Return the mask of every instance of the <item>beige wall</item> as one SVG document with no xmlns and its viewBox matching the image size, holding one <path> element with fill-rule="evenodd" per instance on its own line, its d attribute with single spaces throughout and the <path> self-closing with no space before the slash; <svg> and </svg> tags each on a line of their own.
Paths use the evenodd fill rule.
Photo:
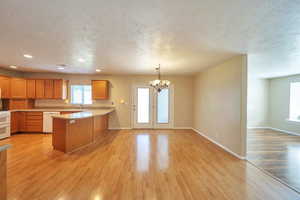
<svg viewBox="0 0 300 200">
<path fill-rule="evenodd" d="M 194 128 L 209 138 L 215 141 L 235 153 L 241 156 L 245 156 L 246 121 L 247 87 L 247 56 L 237 56 L 225 62 L 200 73 L 196 76 L 194 86 Z"/>
<path fill-rule="evenodd" d="M 62 74 L 40 73 L 25 73 L 24 76 L 30 78 L 63 78 L 69 80 L 70 84 L 90 84 L 91 79 L 102 79 L 109 80 L 111 85 L 110 100 L 97 101 L 92 104 L 95 106 L 99 106 L 112 105 L 112 101 L 116 107 L 116 111 L 110 119 L 110 128 L 127 128 L 131 127 L 131 107 L 132 85 L 135 84 L 145 83 L 148 84 L 148 82 L 157 76 L 149 76 L 143 75 L 139 76 L 131 75 L 114 75 L 110 76 L 106 75 L 66 75 Z M 193 76 L 166 76 L 165 78 L 171 81 L 174 85 L 174 127 L 192 127 L 193 119 Z M 53 100 L 36 100 L 36 106 L 52 106 L 69 105 L 63 101 Z M 121 99 L 125 99 L 125 104 L 121 104 L 119 103 Z"/>
<path fill-rule="evenodd" d="M 287 121 L 289 117 L 290 85 L 291 82 L 300 82 L 300 75 L 293 75 L 295 76 L 290 76 L 286 77 L 270 79 L 269 102 L 269 113 L 270 127 L 300 134 L 300 123 Z"/>
</svg>

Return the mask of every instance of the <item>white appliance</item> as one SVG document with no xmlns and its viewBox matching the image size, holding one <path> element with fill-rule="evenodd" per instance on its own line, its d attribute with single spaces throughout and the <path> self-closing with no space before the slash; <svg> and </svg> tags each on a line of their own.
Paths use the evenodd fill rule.
<svg viewBox="0 0 300 200">
<path fill-rule="evenodd" d="M 8 111 L 0 111 L 0 139 L 1 139 L 5 138 L 10 137 L 10 112 Z"/>
<path fill-rule="evenodd" d="M 52 116 L 57 115 L 61 114 L 59 113 L 61 112 L 43 112 L 43 132 L 46 133 L 52 133 L 53 131 L 53 121 Z"/>
</svg>

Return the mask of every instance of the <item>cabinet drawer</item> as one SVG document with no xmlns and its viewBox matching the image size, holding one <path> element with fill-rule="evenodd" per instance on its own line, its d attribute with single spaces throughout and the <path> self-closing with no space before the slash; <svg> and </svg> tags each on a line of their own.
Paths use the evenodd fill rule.
<svg viewBox="0 0 300 200">
<path fill-rule="evenodd" d="M 26 120 L 43 120 L 43 116 L 33 115 L 28 115 L 30 116 L 26 116 Z"/>
<path fill-rule="evenodd" d="M 42 126 L 43 122 L 40 120 L 33 121 L 33 120 L 30 121 L 26 120 L 26 126 Z"/>
<path fill-rule="evenodd" d="M 26 112 L 26 115 L 29 116 L 43 116 L 43 112 Z"/>
</svg>

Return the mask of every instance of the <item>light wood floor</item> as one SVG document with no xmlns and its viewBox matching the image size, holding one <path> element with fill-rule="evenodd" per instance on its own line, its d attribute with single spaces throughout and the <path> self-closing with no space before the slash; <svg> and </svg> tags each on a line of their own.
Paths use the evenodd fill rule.
<svg viewBox="0 0 300 200">
<path fill-rule="evenodd" d="M 296 136 L 290 135 L 276 131 L 270 130 L 265 130 L 253 129 L 248 131 L 248 153 L 247 157 L 249 161 L 250 161 L 260 168 L 265 170 L 272 175 L 278 178 L 287 184 L 300 192 L 300 136 Z"/>
<path fill-rule="evenodd" d="M 110 131 L 102 141 L 69 155 L 60 153 L 52 150 L 50 135 L 34 134 L 24 134 L 14 135 L 9 139 L 0 141 L 0 144 L 11 143 L 14 147 L 8 151 L 8 192 L 9 200 L 108 200 L 112 199 L 133 200 L 137 199 L 166 200 L 188 199 L 219 200 L 239 200 L 250 199 L 273 200 L 280 199 L 289 200 L 300 199 L 300 195 L 259 170 L 250 163 L 237 159 L 192 131 L 169 131 L 137 130 L 135 131 Z"/>
</svg>

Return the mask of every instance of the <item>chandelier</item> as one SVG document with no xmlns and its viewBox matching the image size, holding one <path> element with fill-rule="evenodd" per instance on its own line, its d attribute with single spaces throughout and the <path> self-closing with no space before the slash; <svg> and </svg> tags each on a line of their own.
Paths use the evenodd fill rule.
<svg viewBox="0 0 300 200">
<path fill-rule="evenodd" d="M 163 89 L 168 88 L 171 82 L 167 80 L 161 80 L 160 69 L 160 63 L 159 65 L 156 69 L 156 70 L 158 74 L 158 79 L 150 81 L 149 83 L 151 87 L 152 86 L 157 92 L 159 92 Z"/>
</svg>

